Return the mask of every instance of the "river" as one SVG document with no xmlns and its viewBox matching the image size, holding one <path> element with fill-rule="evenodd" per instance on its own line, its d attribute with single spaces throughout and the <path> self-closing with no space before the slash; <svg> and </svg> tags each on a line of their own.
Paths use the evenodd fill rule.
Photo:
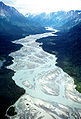
<svg viewBox="0 0 81 119">
<path fill-rule="evenodd" d="M 27 119 L 80 119 L 81 117 L 81 94 L 75 90 L 75 87 L 73 79 L 67 74 L 59 67 L 56 66 L 56 60 L 57 60 L 56 56 L 48 53 L 44 51 L 43 50 L 39 45 L 42 45 L 38 43 L 37 44 L 36 40 L 41 38 L 51 36 L 55 36 L 54 32 L 51 32 L 47 33 L 33 35 L 30 35 L 24 38 L 14 41 L 14 43 L 18 44 L 22 44 L 23 46 L 20 50 L 12 53 L 11 52 L 10 56 L 14 57 L 13 64 L 7 67 L 8 68 L 14 70 L 15 72 L 13 79 L 18 86 L 23 87 L 26 91 L 26 93 L 22 96 L 18 100 L 14 105 L 16 107 L 17 115 L 16 115 L 12 117 L 8 115 L 7 116 L 11 119 L 18 119 L 22 118 Z"/>
<path fill-rule="evenodd" d="M 2 67 L 3 63 L 4 62 L 0 61 L 0 69 Z"/>
</svg>

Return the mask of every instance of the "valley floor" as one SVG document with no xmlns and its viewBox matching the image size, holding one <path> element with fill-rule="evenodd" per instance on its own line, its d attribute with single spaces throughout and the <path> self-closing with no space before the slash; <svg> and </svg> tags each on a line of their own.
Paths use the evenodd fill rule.
<svg viewBox="0 0 81 119">
<path fill-rule="evenodd" d="M 48 33 L 34 35 L 30 35 L 24 38 L 14 41 L 14 43 L 23 45 L 23 47 L 19 50 L 10 54 L 10 56 L 14 58 L 13 63 L 12 65 L 8 66 L 8 68 L 14 70 L 15 72 L 13 79 L 17 85 L 25 89 L 26 91 L 24 95 L 18 99 L 18 100 L 13 106 L 15 107 L 15 111 L 18 113 L 15 115 L 11 116 L 7 113 L 10 108 L 10 106 L 6 112 L 7 117 L 8 117 L 11 119 L 21 119 L 19 118 L 26 119 L 80 119 L 81 117 L 81 94 L 75 90 L 75 87 L 73 79 L 59 67 L 56 66 L 56 56 L 48 53 L 44 51 L 43 50 L 40 46 L 41 44 L 36 42 L 36 40 L 42 38 L 50 36 L 55 36 L 54 32 L 50 32 Z"/>
</svg>

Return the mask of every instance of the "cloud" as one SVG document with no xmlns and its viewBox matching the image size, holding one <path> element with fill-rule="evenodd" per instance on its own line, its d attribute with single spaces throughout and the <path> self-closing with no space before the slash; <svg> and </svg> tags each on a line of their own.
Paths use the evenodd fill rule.
<svg viewBox="0 0 81 119">
<path fill-rule="evenodd" d="M 8 5 L 15 5 L 16 0 L 12 1 L 13 0 L 3 0 L 1 1 Z"/>
<path fill-rule="evenodd" d="M 40 12 L 49 12 L 61 10 L 69 10 L 73 9 L 71 10 L 81 9 L 81 0 L 1 0 L 4 2 L 9 5 L 11 5 L 15 7 L 21 12 L 25 14 L 25 13 L 29 12 L 33 13 Z"/>
</svg>

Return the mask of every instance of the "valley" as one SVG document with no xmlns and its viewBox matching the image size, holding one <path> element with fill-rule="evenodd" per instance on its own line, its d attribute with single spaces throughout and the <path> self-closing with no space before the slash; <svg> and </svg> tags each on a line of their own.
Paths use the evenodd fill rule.
<svg viewBox="0 0 81 119">
<path fill-rule="evenodd" d="M 11 4 L 15 5 L 19 4 L 20 2 L 16 4 L 16 0 L 8 4 L 7 5 L 8 0 L 2 0 L 0 3 L 0 115 L 1 119 L 81 119 L 81 10 L 75 10 L 65 11 L 63 10 L 55 12 L 55 11 L 49 13 L 45 12 L 32 14 L 25 10 L 26 14 L 22 14 L 19 9 L 22 6 L 21 9 L 26 7 L 22 5 L 11 7 Z"/>
<path fill-rule="evenodd" d="M 17 44 L 21 44 L 24 46 L 19 50 L 8 55 L 14 58 L 13 63 L 13 64 L 7 67 L 8 68 L 14 70 L 15 72 L 14 76 L 12 77 L 16 84 L 20 87 L 24 88 L 26 92 L 25 93 L 24 95 L 19 98 L 17 102 L 13 105 L 15 107 L 15 111 L 18 113 L 16 115 L 10 116 L 9 116 L 6 111 L 7 118 L 8 117 L 11 119 L 16 119 L 25 118 L 36 119 L 40 118 L 45 119 L 55 119 L 80 119 L 81 117 L 81 110 L 80 106 L 81 102 L 81 94 L 76 91 L 73 79 L 59 67 L 56 66 L 57 62 L 56 61 L 56 56 L 45 52 L 40 46 L 41 44 L 36 42 L 36 40 L 41 38 L 45 38 L 49 36 L 55 36 L 54 32 L 48 32 L 50 33 L 38 34 L 34 35 L 30 35 L 24 38 L 14 41 L 13 42 Z M 8 109 L 7 112 L 9 109 L 8 107 Z"/>
</svg>

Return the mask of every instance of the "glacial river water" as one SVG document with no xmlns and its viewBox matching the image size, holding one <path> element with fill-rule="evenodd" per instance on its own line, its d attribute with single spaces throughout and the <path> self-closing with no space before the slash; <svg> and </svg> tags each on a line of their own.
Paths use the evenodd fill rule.
<svg viewBox="0 0 81 119">
<path fill-rule="evenodd" d="M 14 58 L 13 63 L 12 65 L 8 66 L 8 68 L 14 70 L 15 72 L 13 79 L 16 83 L 18 86 L 23 87 L 26 91 L 26 93 L 22 96 L 18 100 L 14 105 L 16 109 L 17 113 L 17 115 L 10 117 L 12 116 L 6 115 L 11 119 L 21 119 L 19 118 L 26 119 L 80 119 L 81 117 L 81 94 L 76 91 L 73 79 L 67 74 L 59 67 L 56 66 L 56 59 L 57 59 L 55 55 L 50 54 L 46 52 L 39 46 L 40 44 L 36 42 L 36 40 L 41 38 L 51 36 L 55 36 L 54 32 L 50 32 L 48 33 L 38 34 L 34 35 L 30 35 L 24 38 L 23 38 L 13 42 L 17 44 L 22 44 L 23 46 L 20 50 L 12 53 L 9 55 L 12 56 Z"/>
<path fill-rule="evenodd" d="M 4 62 L 0 61 L 0 69 L 2 67 L 3 63 Z"/>
</svg>

